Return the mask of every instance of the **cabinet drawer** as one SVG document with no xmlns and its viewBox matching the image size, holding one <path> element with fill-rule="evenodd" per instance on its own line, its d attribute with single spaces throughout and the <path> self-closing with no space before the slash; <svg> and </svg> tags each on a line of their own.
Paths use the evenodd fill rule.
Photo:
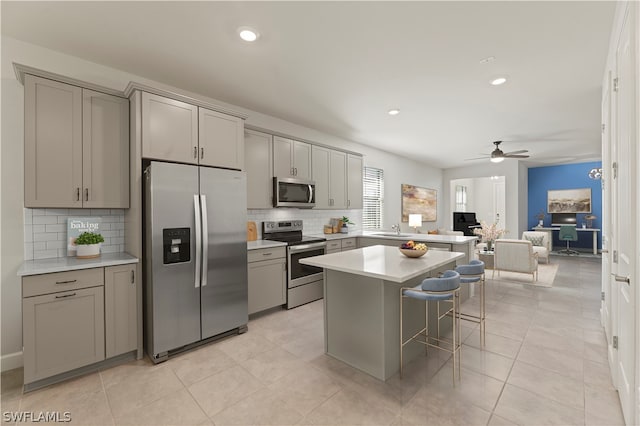
<svg viewBox="0 0 640 426">
<path fill-rule="evenodd" d="M 327 242 L 326 251 L 328 252 L 334 250 L 340 250 L 341 248 L 341 244 L 340 240 L 337 240 L 333 241 L 329 241 Z"/>
<path fill-rule="evenodd" d="M 253 262 L 286 257 L 286 251 L 285 247 L 274 247 L 276 248 L 263 249 L 249 250 L 247 255 L 249 263 Z"/>
<path fill-rule="evenodd" d="M 104 275 L 103 268 L 94 268 L 90 269 L 45 274 L 23 277 L 22 282 L 22 291 L 23 297 L 29 297 L 59 292 L 79 289 L 104 285 Z"/>
<path fill-rule="evenodd" d="M 356 238 L 348 238 L 342 240 L 341 247 L 343 251 L 356 248 Z"/>
<path fill-rule="evenodd" d="M 451 246 L 450 244 L 442 243 L 435 243 L 427 242 L 429 243 L 424 243 L 429 247 L 427 248 L 432 249 L 444 251 L 451 251 Z"/>
</svg>

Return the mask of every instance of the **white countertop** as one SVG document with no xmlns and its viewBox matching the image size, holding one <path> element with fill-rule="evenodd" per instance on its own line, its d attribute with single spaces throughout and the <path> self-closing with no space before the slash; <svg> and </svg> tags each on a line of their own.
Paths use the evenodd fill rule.
<svg viewBox="0 0 640 426">
<path fill-rule="evenodd" d="M 395 247 L 376 245 L 342 252 L 299 259 L 300 263 L 323 268 L 375 278 L 401 283 L 463 257 L 464 253 L 430 250 L 423 256 L 419 258 L 409 258 L 405 256 Z"/>
<path fill-rule="evenodd" d="M 247 249 L 250 250 L 269 248 L 285 246 L 288 245 L 284 242 L 267 240 L 257 240 L 253 241 L 248 241 L 247 244 Z"/>
<path fill-rule="evenodd" d="M 106 253 L 97 258 L 91 259 L 79 259 L 75 257 L 53 258 L 25 261 L 17 273 L 18 276 L 26 276 L 43 274 L 55 272 L 59 272 L 111 266 L 135 263 L 139 263 L 139 259 L 127 253 Z"/>
<path fill-rule="evenodd" d="M 385 231 L 362 231 L 360 236 L 363 237 L 388 239 L 405 241 L 410 240 L 422 242 L 434 242 L 452 244 L 465 244 L 478 239 L 474 236 L 441 235 L 437 234 L 425 234 L 405 233 L 401 233 L 401 235 L 380 235 L 381 233 L 390 234 L 393 232 Z"/>
<path fill-rule="evenodd" d="M 412 240 L 420 242 L 428 242 L 452 244 L 466 244 L 477 239 L 477 237 L 473 236 L 442 235 L 434 234 L 427 234 L 401 233 L 401 235 L 379 235 L 382 234 L 392 234 L 392 231 L 355 231 L 345 234 L 338 233 L 336 234 L 316 234 L 312 236 L 324 237 L 328 241 L 356 237 L 377 238 L 391 240 L 405 241 Z"/>
</svg>

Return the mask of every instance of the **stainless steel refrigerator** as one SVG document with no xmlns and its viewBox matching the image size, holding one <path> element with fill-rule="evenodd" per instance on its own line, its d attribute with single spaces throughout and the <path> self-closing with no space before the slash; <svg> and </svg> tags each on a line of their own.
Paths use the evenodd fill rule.
<svg viewBox="0 0 640 426">
<path fill-rule="evenodd" d="M 153 161 L 145 170 L 145 202 L 144 206 L 145 226 L 144 246 L 145 296 L 145 350 L 155 363 L 163 361 L 173 352 L 182 350 L 203 340 L 229 332 L 245 332 L 248 320 L 247 289 L 246 200 L 246 177 L 245 172 Z"/>
</svg>

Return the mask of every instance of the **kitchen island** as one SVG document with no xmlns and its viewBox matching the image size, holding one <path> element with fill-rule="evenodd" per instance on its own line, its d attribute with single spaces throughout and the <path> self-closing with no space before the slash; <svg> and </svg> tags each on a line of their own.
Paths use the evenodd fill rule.
<svg viewBox="0 0 640 426">
<path fill-rule="evenodd" d="M 416 286 L 424 279 L 445 270 L 454 268 L 457 260 L 464 257 L 464 253 L 430 250 L 420 258 L 407 258 L 395 247 L 378 245 L 342 252 L 302 259 L 299 263 L 324 268 L 324 304 L 325 352 L 330 355 L 381 380 L 386 380 L 399 371 L 399 336 L 400 288 Z M 403 323 L 405 335 L 412 335 L 424 326 L 425 303 L 409 299 L 405 303 Z M 424 355 L 424 347 L 418 343 L 412 342 L 405 348 L 405 363 L 420 354 Z M 435 309 L 430 309 L 430 324 L 434 325 Z"/>
</svg>

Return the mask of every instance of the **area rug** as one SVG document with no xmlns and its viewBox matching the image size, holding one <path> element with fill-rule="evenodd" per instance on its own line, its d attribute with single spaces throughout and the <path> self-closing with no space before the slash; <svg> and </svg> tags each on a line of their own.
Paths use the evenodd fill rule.
<svg viewBox="0 0 640 426">
<path fill-rule="evenodd" d="M 558 270 L 559 264 L 555 263 L 547 264 L 542 263 L 538 265 L 538 280 L 533 282 L 532 281 L 532 274 L 527 274 L 514 272 L 500 271 L 500 276 L 498 276 L 497 270 L 493 279 L 493 270 L 486 270 L 486 279 L 498 282 L 510 283 L 525 284 L 541 287 L 552 287 Z"/>
</svg>

